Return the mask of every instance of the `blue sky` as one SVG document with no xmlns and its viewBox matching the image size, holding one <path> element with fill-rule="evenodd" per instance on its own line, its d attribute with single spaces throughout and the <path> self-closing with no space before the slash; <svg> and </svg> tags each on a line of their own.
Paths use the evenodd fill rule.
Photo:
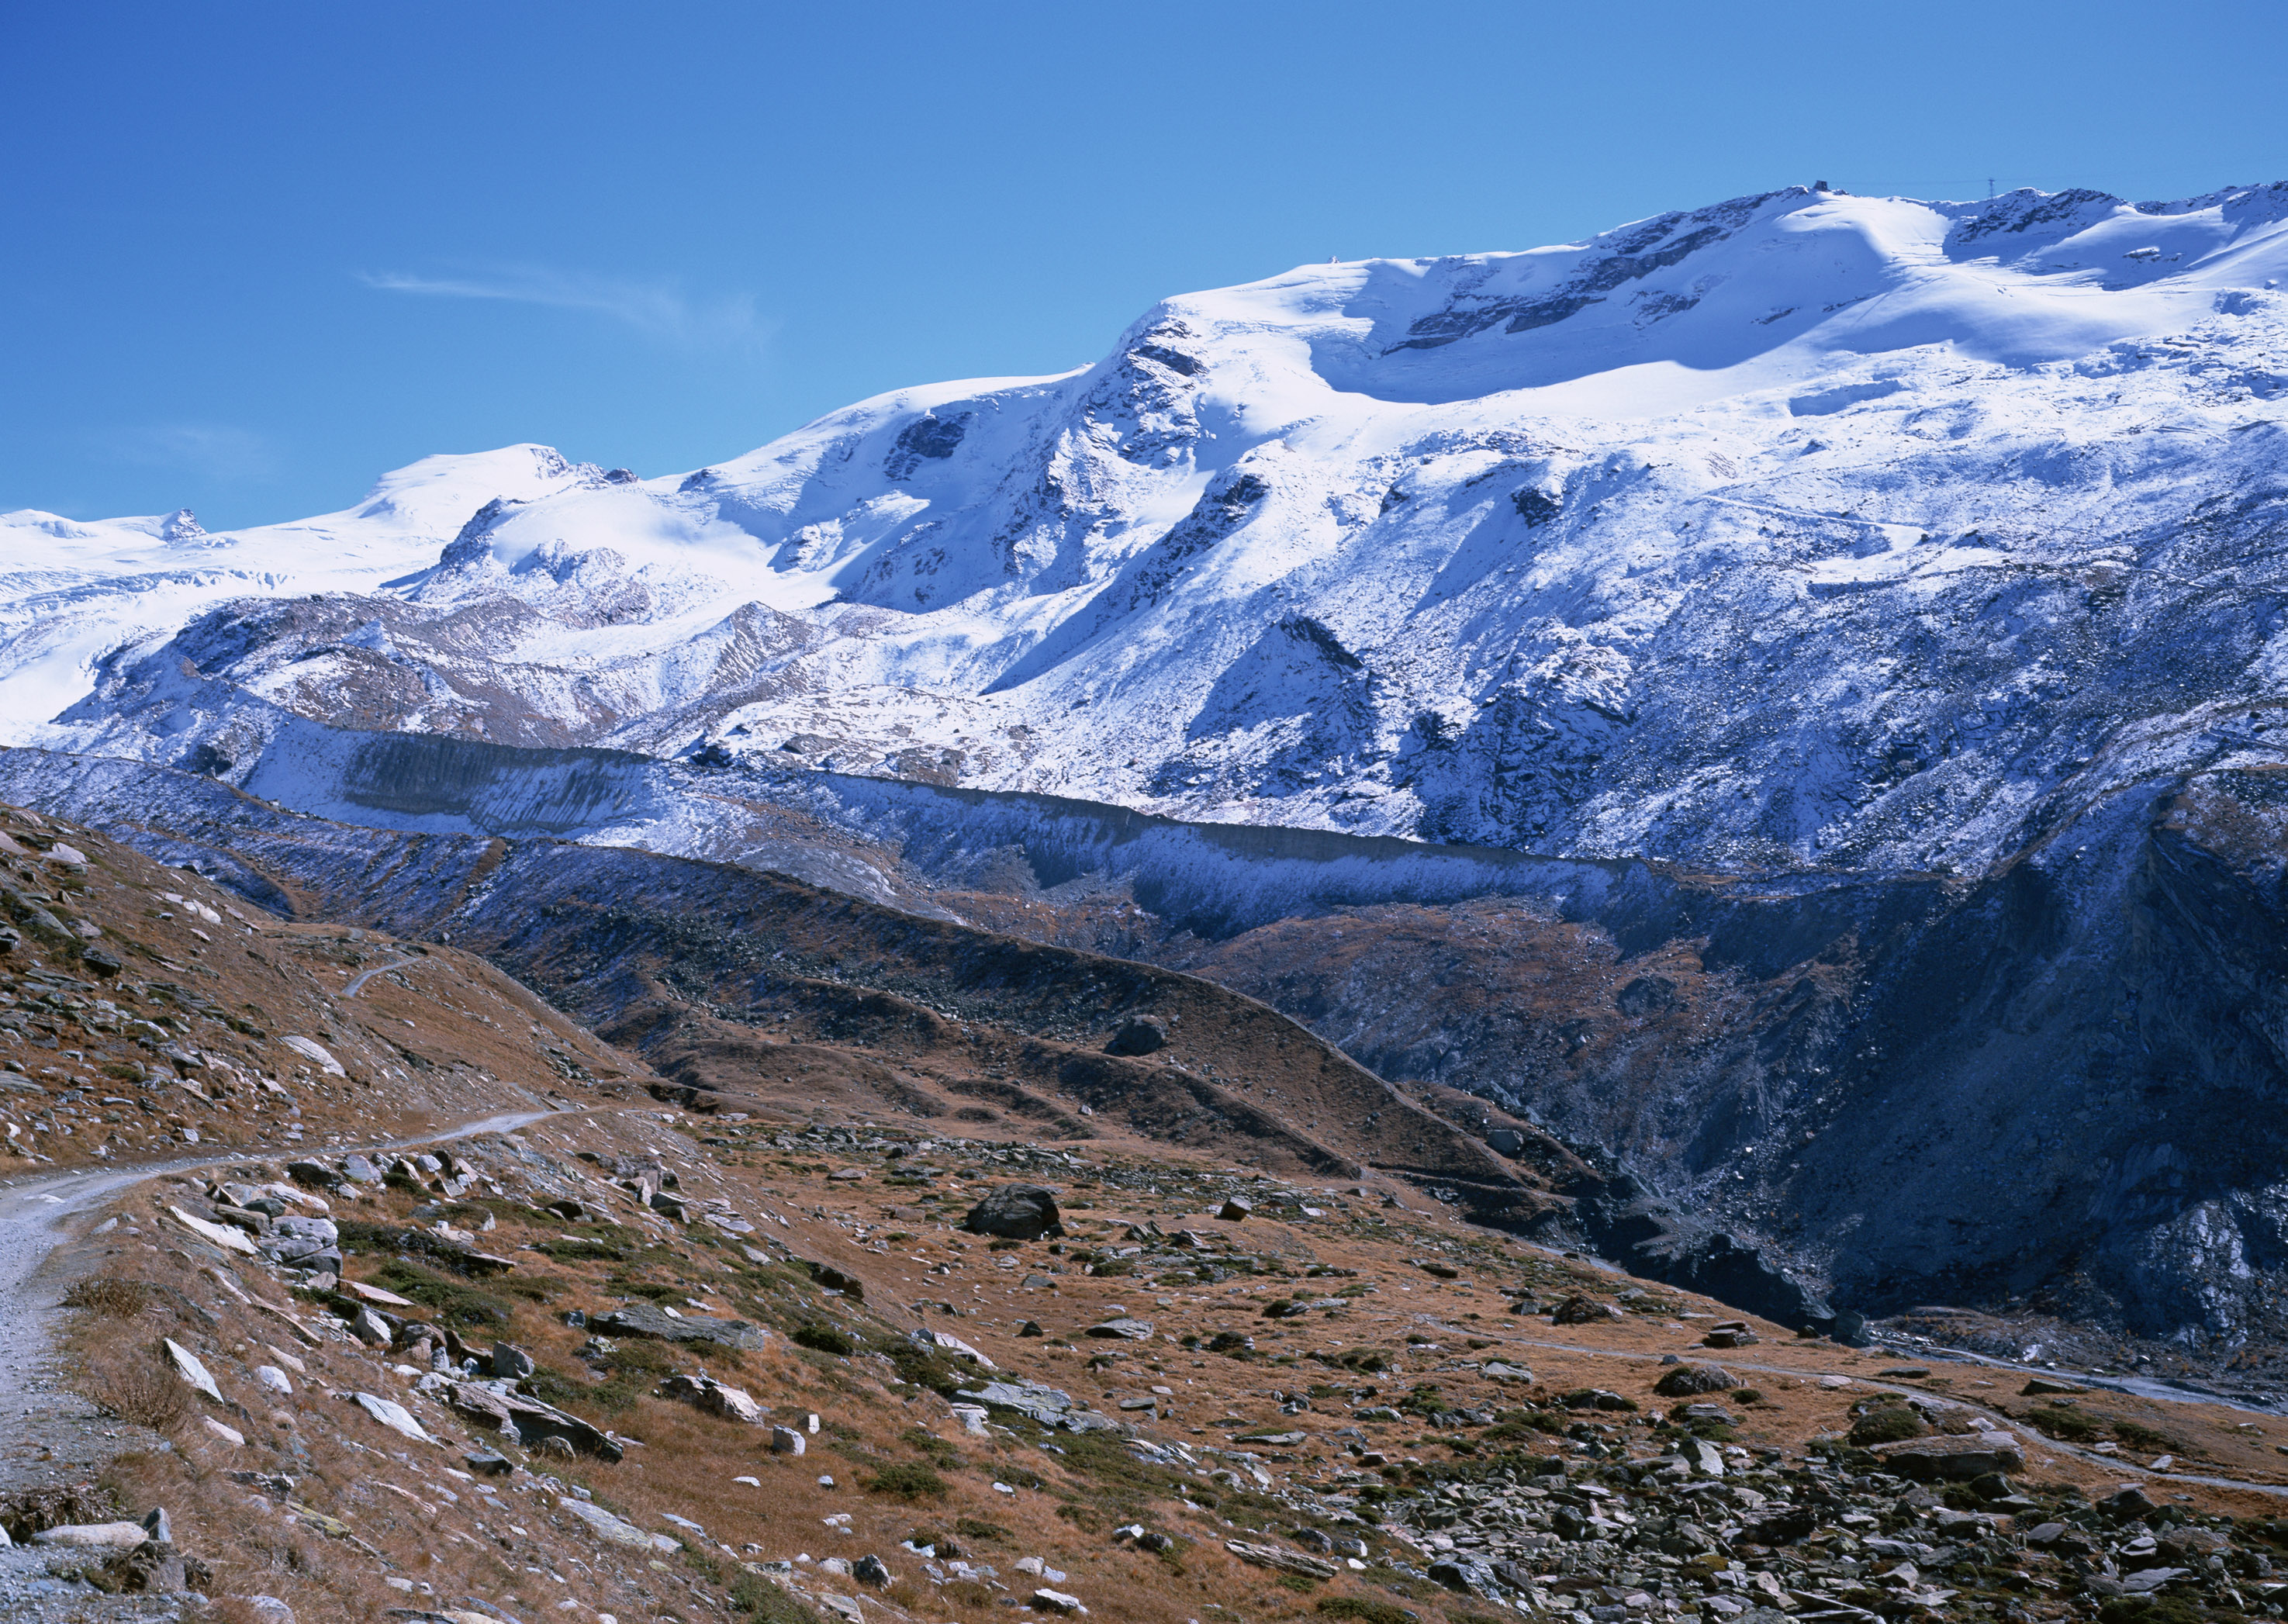
<svg viewBox="0 0 2288 1624">
<path fill-rule="evenodd" d="M 552 4 L 132 5 L 15 7 L 1 48 L 0 510 L 35 506 L 83 518 L 193 507 L 214 528 L 346 506 L 383 471 L 427 454 L 539 440 L 578 458 L 658 474 L 734 456 L 841 403 L 911 382 L 1061 370 L 1092 360 L 1157 297 L 1269 275 L 1303 260 L 1524 248 L 1740 194 L 1823 178 L 1857 192 L 1965 198 L 1999 182 L 2167 198 L 2288 175 L 2288 122 L 2278 117 L 2288 8 L 2261 3 L 1679 5 L 1160 4 L 1156 5 Z"/>
</svg>

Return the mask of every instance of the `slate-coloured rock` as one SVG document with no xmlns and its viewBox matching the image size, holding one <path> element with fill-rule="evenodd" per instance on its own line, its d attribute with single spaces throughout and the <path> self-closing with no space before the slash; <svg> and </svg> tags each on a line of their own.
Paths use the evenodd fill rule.
<svg viewBox="0 0 2288 1624">
<path fill-rule="evenodd" d="M 1117 1339 L 1141 1341 L 1149 1339 L 1153 1329 L 1152 1323 L 1125 1317 L 1117 1317 L 1087 1327 L 1084 1334 L 1091 1338 L 1111 1340 Z"/>
<path fill-rule="evenodd" d="M 1107 1045 L 1107 1051 L 1115 1055 L 1135 1057 L 1155 1052 L 1167 1045 L 1170 1036 L 1165 1023 L 1156 1018 L 1148 1016 L 1132 1016 L 1124 1022 Z"/>
<path fill-rule="evenodd" d="M 742 1350 L 759 1350 L 766 1345 L 769 1332 L 745 1320 L 728 1320 L 702 1314 L 671 1315 L 657 1305 L 647 1303 L 632 1303 L 591 1319 L 591 1328 L 605 1335 L 632 1335 L 683 1343 L 710 1343 Z"/>
<path fill-rule="evenodd" d="M 962 1224 L 968 1232 L 1022 1240 L 1061 1237 L 1065 1232 L 1053 1189 L 1034 1184 L 1013 1184 L 996 1188 L 970 1209 Z"/>
<path fill-rule="evenodd" d="M 612 1462 L 620 1460 L 624 1453 L 619 1445 L 589 1422 L 520 1395 L 499 1392 L 474 1382 L 455 1382 L 448 1389 L 448 1402 L 463 1415 L 502 1431 L 513 1430 L 528 1446 L 550 1438 L 561 1438 L 575 1452 Z"/>
<path fill-rule="evenodd" d="M 1887 1469 L 1919 1481 L 1942 1479 L 1966 1481 L 1991 1473 L 2022 1470 L 2025 1458 L 2015 1437 L 2006 1433 L 1990 1432 L 1966 1435 L 1923 1438 L 1876 1446 L 1874 1451 L 1883 1461 Z"/>
<path fill-rule="evenodd" d="M 1577 1294 L 1563 1299 L 1553 1314 L 1553 1323 L 1560 1325 L 1598 1323 L 1620 1318 L 1620 1311 L 1609 1304 Z"/>
<path fill-rule="evenodd" d="M 1688 1398 L 1707 1393 L 1733 1390 L 1739 1385 L 1734 1376 L 1720 1366 L 1686 1363 L 1668 1370 L 1655 1385 L 1655 1391 L 1661 1396 L 1670 1398 Z"/>
<path fill-rule="evenodd" d="M 677 1374 L 669 1376 L 660 1386 L 661 1396 L 688 1404 L 704 1412 L 745 1424 L 760 1425 L 766 1413 L 748 1393 L 703 1375 Z"/>
</svg>

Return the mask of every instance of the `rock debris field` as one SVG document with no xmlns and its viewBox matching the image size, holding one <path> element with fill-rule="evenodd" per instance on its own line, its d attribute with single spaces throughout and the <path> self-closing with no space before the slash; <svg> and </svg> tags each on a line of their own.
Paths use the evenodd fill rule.
<svg viewBox="0 0 2288 1624">
<path fill-rule="evenodd" d="M 1458 1223 L 1429 1201 L 1375 1182 L 1321 1186 L 1102 1141 L 1084 1152 L 623 1106 L 395 1152 L 250 1160 L 124 1184 L 68 1245 L 59 1364 L 110 1452 L 42 1479 L 38 1461 L 8 1460 L 8 1616 L 490 1619 L 991 1620 L 1011 1612 L 1155 1620 L 1633 1618 L 2191 1618 L 2280 1612 L 2279 1422 L 2199 1403 L 2161 1404 L 2051 1377 L 1839 1347 Z"/>
</svg>

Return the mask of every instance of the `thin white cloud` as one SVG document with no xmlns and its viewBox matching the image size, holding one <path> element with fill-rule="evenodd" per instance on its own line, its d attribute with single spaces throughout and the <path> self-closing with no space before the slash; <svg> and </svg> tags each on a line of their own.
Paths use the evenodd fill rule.
<svg viewBox="0 0 2288 1624">
<path fill-rule="evenodd" d="M 671 278 L 644 281 L 564 272 L 539 266 L 501 266 L 467 274 L 432 275 L 390 272 L 361 273 L 362 282 L 381 290 L 425 297 L 499 301 L 597 313 L 652 336 L 679 344 L 759 345 L 768 336 L 771 325 L 758 317 L 751 296 L 737 295 L 709 299 L 693 299 Z"/>
<path fill-rule="evenodd" d="M 143 425 L 118 431 L 103 437 L 105 445 L 116 460 L 135 465 L 192 471 L 225 482 L 249 482 L 270 479 L 279 473 L 279 459 L 273 445 L 263 434 L 226 424 L 177 423 Z"/>
</svg>

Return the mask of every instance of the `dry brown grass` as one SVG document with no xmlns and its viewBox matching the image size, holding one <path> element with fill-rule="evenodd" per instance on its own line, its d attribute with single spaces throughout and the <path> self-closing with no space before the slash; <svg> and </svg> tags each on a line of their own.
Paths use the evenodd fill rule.
<svg viewBox="0 0 2288 1624">
<path fill-rule="evenodd" d="M 60 1300 L 64 1306 L 86 1311 L 102 1317 L 122 1319 L 132 1318 L 145 1311 L 151 1303 L 154 1293 L 147 1281 L 108 1274 L 80 1279 L 68 1289 Z"/>
<path fill-rule="evenodd" d="M 115 1347 L 99 1344 L 83 1352 L 75 1389 L 107 1414 L 125 1422 L 171 1436 L 181 1430 L 194 1414 L 192 1391 L 148 1347 Z"/>
</svg>

